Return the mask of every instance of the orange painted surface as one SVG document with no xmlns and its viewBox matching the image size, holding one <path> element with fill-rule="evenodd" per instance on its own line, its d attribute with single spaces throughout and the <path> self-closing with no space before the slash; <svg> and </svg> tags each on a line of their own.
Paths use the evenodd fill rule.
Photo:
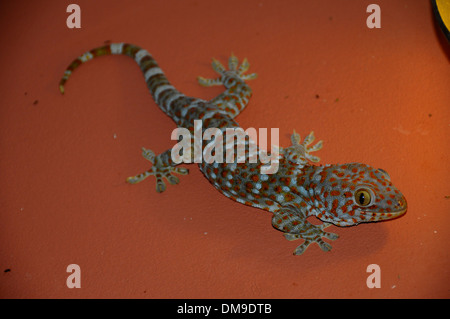
<svg viewBox="0 0 450 319">
<path fill-rule="evenodd" d="M 366 7 L 372 1 L 202 1 L 80 1 L 82 29 L 66 28 L 66 6 L 73 1 L 12 1 L 0 3 L 2 40 L 0 90 L 0 296 L 24 298 L 90 298 L 99 297 L 168 298 L 352 298 L 449 298 L 450 144 L 450 87 L 449 46 L 436 30 L 428 1 L 375 1 L 381 6 L 381 29 L 366 28 Z M 142 146 L 161 152 L 174 145 L 169 136 L 175 125 L 153 103 L 138 67 L 128 57 L 104 57 L 80 67 L 68 81 L 64 97 L 58 92 L 58 83 L 66 66 L 78 55 L 107 41 L 135 43 L 151 52 L 174 85 L 185 94 L 209 99 L 221 92 L 221 88 L 203 88 L 196 84 L 196 76 L 213 77 L 209 62 L 213 56 L 225 62 L 231 52 L 250 61 L 252 71 L 260 76 L 251 83 L 254 95 L 247 109 L 237 119 L 243 128 L 280 128 L 280 144 L 287 147 L 293 128 L 303 137 L 312 130 L 325 144 L 319 154 L 322 163 L 362 162 L 385 169 L 408 200 L 408 212 L 399 219 L 347 228 L 329 227 L 340 236 L 330 253 L 324 253 L 314 244 L 300 257 L 291 255 L 298 242 L 288 242 L 271 225 L 271 214 L 233 202 L 216 191 L 194 165 L 178 186 L 169 186 L 165 193 L 157 195 L 153 179 L 134 186 L 125 183 L 125 178 L 149 168 L 139 151 Z M 368 289 L 366 266 L 377 263 L 381 268 L 381 289 Z M 68 264 L 81 266 L 81 289 L 68 289 L 66 283 Z"/>
</svg>

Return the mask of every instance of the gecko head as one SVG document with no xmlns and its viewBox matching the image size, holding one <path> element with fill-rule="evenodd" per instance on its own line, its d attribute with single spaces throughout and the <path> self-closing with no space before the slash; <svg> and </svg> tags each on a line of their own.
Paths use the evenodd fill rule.
<svg viewBox="0 0 450 319">
<path fill-rule="evenodd" d="M 371 222 L 396 218 L 404 214 L 407 209 L 407 203 L 405 198 L 399 190 L 393 185 L 387 172 L 381 169 L 376 169 L 365 164 L 353 163 L 340 165 L 331 165 L 320 167 L 316 167 L 316 171 L 310 183 L 315 183 L 313 202 L 315 208 L 317 212 L 316 216 L 323 221 L 329 222 L 339 226 L 347 226 L 356 225 L 363 222 Z"/>
</svg>

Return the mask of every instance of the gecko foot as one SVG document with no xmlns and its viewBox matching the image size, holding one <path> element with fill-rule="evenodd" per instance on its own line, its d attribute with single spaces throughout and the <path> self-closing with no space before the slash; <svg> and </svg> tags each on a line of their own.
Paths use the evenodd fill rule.
<svg viewBox="0 0 450 319">
<path fill-rule="evenodd" d="M 291 241 L 301 239 L 306 240 L 300 245 L 296 248 L 293 254 L 296 255 L 302 255 L 311 243 L 316 242 L 323 251 L 329 251 L 333 248 L 330 244 L 323 241 L 322 237 L 332 240 L 336 240 L 339 236 L 336 234 L 323 231 L 323 229 L 331 225 L 330 223 L 325 223 L 319 226 L 310 225 L 314 227 L 306 234 L 302 234 L 286 233 L 284 235 L 287 240 Z"/>
<path fill-rule="evenodd" d="M 300 143 L 301 139 L 299 134 L 294 131 L 292 135 L 291 134 L 291 139 L 292 145 L 289 147 L 282 150 L 287 158 L 292 162 L 297 163 L 306 164 L 307 160 L 314 162 L 319 162 L 320 158 L 316 156 L 309 154 L 319 150 L 323 147 L 323 142 L 321 141 L 312 146 L 310 146 L 315 139 L 314 132 L 312 132 L 306 137 L 302 143 Z"/>
<path fill-rule="evenodd" d="M 174 167 L 163 163 L 159 156 L 155 156 L 154 152 L 148 149 L 142 148 L 142 156 L 146 159 L 152 163 L 152 167 L 148 170 L 143 173 L 136 175 L 137 176 L 128 177 L 126 181 L 131 184 L 135 184 L 140 182 L 152 175 L 156 177 L 156 191 L 160 193 L 164 191 L 167 188 L 163 179 L 164 178 L 171 184 L 178 184 L 180 179 L 172 174 L 175 173 L 182 175 L 187 175 L 189 171 L 185 168 L 178 167 Z"/>
<path fill-rule="evenodd" d="M 205 86 L 223 85 L 227 87 L 230 87 L 234 85 L 233 80 L 234 77 L 237 77 L 243 80 L 251 80 L 257 77 L 257 73 L 243 74 L 248 70 L 250 65 L 246 57 L 239 66 L 238 58 L 232 54 L 228 62 L 229 71 L 217 60 L 213 59 L 212 63 L 212 67 L 218 74 L 219 72 L 220 77 L 215 79 L 207 79 L 202 77 L 198 77 L 198 81 L 200 85 Z"/>
</svg>

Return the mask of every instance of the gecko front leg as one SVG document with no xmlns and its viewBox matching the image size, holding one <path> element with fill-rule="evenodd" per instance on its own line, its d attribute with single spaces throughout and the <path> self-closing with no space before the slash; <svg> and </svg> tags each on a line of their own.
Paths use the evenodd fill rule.
<svg viewBox="0 0 450 319">
<path fill-rule="evenodd" d="M 257 73 L 245 74 L 250 66 L 247 59 L 244 59 L 240 65 L 237 57 L 232 54 L 228 62 L 228 70 L 217 60 L 213 58 L 212 67 L 219 75 L 219 78 L 213 79 L 207 79 L 202 77 L 198 77 L 198 81 L 200 85 L 208 87 L 210 86 L 221 85 L 225 86 L 226 91 L 209 101 L 220 109 L 226 111 L 230 118 L 236 117 L 247 105 L 252 95 L 252 91 L 245 81 L 251 80 L 257 77 Z"/>
<path fill-rule="evenodd" d="M 306 220 L 306 215 L 299 210 L 293 207 L 283 207 L 274 213 L 272 220 L 273 227 L 285 233 L 284 236 L 287 240 L 291 241 L 299 239 L 303 239 L 305 241 L 294 250 L 294 255 L 302 255 L 311 243 L 316 242 L 323 251 L 329 251 L 333 248 L 330 244 L 323 241 L 322 237 L 332 240 L 339 238 L 337 234 L 325 232 L 323 229 L 331 225 L 330 223 L 324 223 L 321 225 L 313 225 Z"/>
</svg>

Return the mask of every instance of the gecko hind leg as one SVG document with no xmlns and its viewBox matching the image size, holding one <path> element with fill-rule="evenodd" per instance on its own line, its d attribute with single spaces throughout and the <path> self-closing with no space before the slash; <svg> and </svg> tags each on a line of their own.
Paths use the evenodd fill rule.
<svg viewBox="0 0 450 319">
<path fill-rule="evenodd" d="M 167 188 L 163 179 L 166 179 L 169 183 L 173 185 L 178 184 L 180 180 L 172 173 L 176 173 L 182 175 L 186 175 L 189 173 L 188 169 L 174 166 L 170 159 L 170 155 L 171 149 L 157 156 L 156 157 L 153 151 L 143 148 L 142 149 L 142 156 L 146 159 L 152 163 L 152 167 L 148 170 L 143 173 L 136 175 L 137 176 L 128 177 L 126 181 L 131 184 L 135 184 L 140 182 L 152 175 L 156 177 L 156 191 L 160 193 L 164 191 Z"/>
</svg>

